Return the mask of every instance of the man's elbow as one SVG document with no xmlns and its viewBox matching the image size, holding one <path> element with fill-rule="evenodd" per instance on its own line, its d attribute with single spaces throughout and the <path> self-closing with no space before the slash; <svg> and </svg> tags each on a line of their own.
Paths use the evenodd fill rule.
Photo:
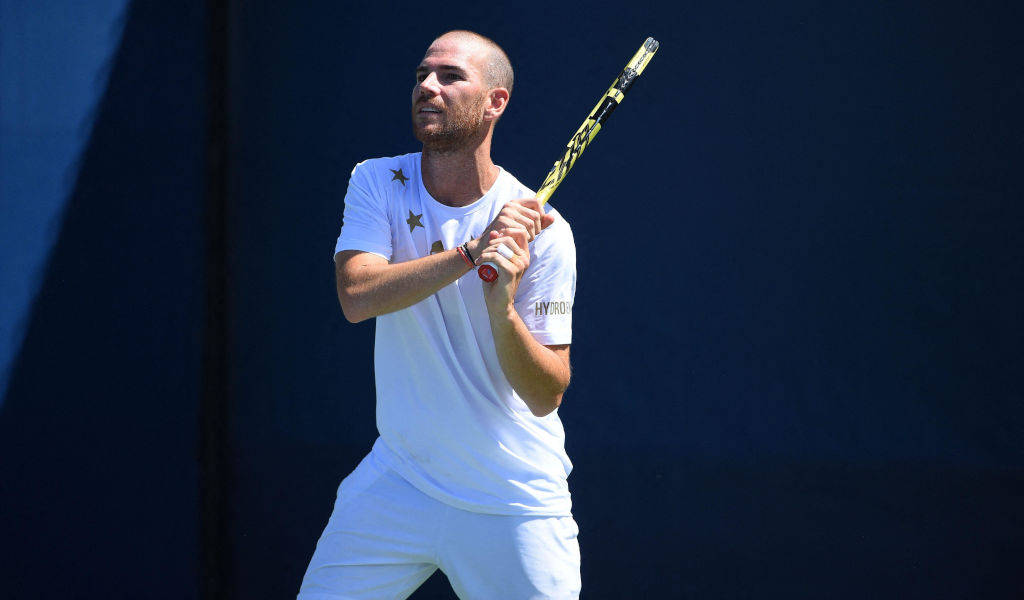
<svg viewBox="0 0 1024 600">
<path fill-rule="evenodd" d="M 372 263 L 384 260 L 370 254 L 351 251 L 343 251 L 336 254 L 335 259 L 335 277 L 337 297 L 345 319 L 351 323 L 358 323 L 377 316 L 376 308 L 373 304 L 369 286 L 365 271 Z"/>
<path fill-rule="evenodd" d="M 570 381 L 567 373 L 565 379 L 556 383 L 554 389 L 550 389 L 534 396 L 527 404 L 532 414 L 537 417 L 544 417 L 552 413 L 560 407 L 565 392 Z"/>
<path fill-rule="evenodd" d="M 344 316 L 347 321 L 351 323 L 358 323 L 366 320 L 374 316 L 364 305 L 359 299 L 351 294 L 339 289 L 338 292 L 338 299 Z"/>
<path fill-rule="evenodd" d="M 528 406 L 532 414 L 537 417 L 544 417 L 554 412 L 561 404 L 563 393 L 559 393 L 555 396 L 546 398 L 542 400 L 531 403 Z"/>
<path fill-rule="evenodd" d="M 348 322 L 354 324 L 367 320 L 370 317 L 361 313 L 355 312 L 352 309 L 346 310 L 343 304 L 342 309 L 343 315 Z"/>
<path fill-rule="evenodd" d="M 564 394 L 569 386 L 572 378 L 567 344 L 563 346 L 547 346 L 547 349 L 558 357 L 557 361 L 548 362 L 545 370 L 546 376 L 528 378 L 531 387 L 529 400 L 519 391 L 533 415 L 537 417 L 544 417 L 552 413 L 560 407 Z"/>
</svg>

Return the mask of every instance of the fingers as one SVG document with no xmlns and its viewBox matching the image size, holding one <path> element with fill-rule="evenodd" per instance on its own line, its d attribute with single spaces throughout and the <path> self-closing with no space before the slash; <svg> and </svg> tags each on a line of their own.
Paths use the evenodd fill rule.
<svg viewBox="0 0 1024 600">
<path fill-rule="evenodd" d="M 535 198 L 526 198 L 512 201 L 503 206 L 501 210 L 488 227 L 482 241 L 486 242 L 493 238 L 496 232 L 500 235 L 508 235 L 509 231 L 520 230 L 525 231 L 527 243 L 532 242 L 540 232 L 554 222 L 555 217 L 544 212 L 541 203 Z"/>
<path fill-rule="evenodd" d="M 542 224 L 542 220 L 544 213 L 540 204 L 536 199 L 526 199 L 519 202 L 519 206 L 522 207 L 525 216 L 529 217 L 533 225 L 532 232 L 534 236 L 540 233 L 543 228 Z"/>
<path fill-rule="evenodd" d="M 509 260 L 515 259 L 515 255 L 514 251 L 510 250 L 508 246 L 504 243 L 496 245 L 496 250 L 498 254 Z"/>
<path fill-rule="evenodd" d="M 532 241 L 541 230 L 540 223 L 540 216 L 537 212 L 527 208 L 512 204 L 518 210 L 510 210 L 514 219 L 519 226 L 528 233 L 528 238 Z"/>
<path fill-rule="evenodd" d="M 490 262 L 498 266 L 500 271 L 504 271 L 517 278 L 525 271 L 529 264 L 530 260 L 527 235 L 525 231 L 520 229 L 503 230 L 500 234 L 493 232 L 489 244 L 478 259 L 478 263 Z"/>
<path fill-rule="evenodd" d="M 525 198 L 514 201 L 523 206 L 532 210 L 536 212 L 541 212 L 541 205 L 539 201 L 535 198 Z"/>
<path fill-rule="evenodd" d="M 555 219 L 553 215 L 550 215 L 544 212 L 542 203 L 535 198 L 529 198 L 518 201 L 521 205 L 530 210 L 537 213 L 538 217 L 537 224 L 537 233 L 553 223 Z"/>
<path fill-rule="evenodd" d="M 525 268 L 511 250 L 507 250 L 507 246 L 500 245 L 495 247 L 490 247 L 480 256 L 478 263 L 483 264 L 488 263 L 495 266 L 498 271 L 498 279 L 507 281 L 510 279 L 515 280 L 517 275 L 526 269 Z M 507 254 L 503 255 L 497 248 L 506 248 Z M 513 257 L 506 259 L 506 255 Z"/>
<path fill-rule="evenodd" d="M 530 238 L 528 237 L 526 232 L 520 229 L 508 229 L 501 232 L 503 236 L 508 237 L 514 240 L 518 250 L 522 250 L 528 254 Z"/>
<path fill-rule="evenodd" d="M 527 232 L 530 242 L 543 228 L 543 213 L 539 210 L 539 204 L 534 200 L 529 207 L 518 200 L 506 204 L 499 213 L 494 222 L 502 228 L 522 228 Z"/>
</svg>

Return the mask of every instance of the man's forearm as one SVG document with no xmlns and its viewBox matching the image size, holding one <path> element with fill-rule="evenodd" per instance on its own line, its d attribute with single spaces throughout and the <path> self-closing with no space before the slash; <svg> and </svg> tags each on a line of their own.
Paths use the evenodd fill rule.
<svg viewBox="0 0 1024 600">
<path fill-rule="evenodd" d="M 456 250 L 449 250 L 410 261 L 394 264 L 390 264 L 376 256 L 357 253 L 343 257 L 337 268 L 337 289 L 339 301 L 346 318 L 353 323 L 406 308 L 423 300 L 467 273 L 470 267 Z"/>
<path fill-rule="evenodd" d="M 534 338 L 513 308 L 509 307 L 505 313 L 489 312 L 496 350 L 502 369 L 513 388 L 536 416 L 544 416 L 557 409 L 570 380 L 570 369 L 568 361 L 568 346 L 564 347 L 563 355 L 540 343 Z"/>
</svg>

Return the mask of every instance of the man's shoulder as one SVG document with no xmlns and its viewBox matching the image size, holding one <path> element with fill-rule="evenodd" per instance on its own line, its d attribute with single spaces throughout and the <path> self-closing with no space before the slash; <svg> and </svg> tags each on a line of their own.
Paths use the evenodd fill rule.
<svg viewBox="0 0 1024 600">
<path fill-rule="evenodd" d="M 398 181 L 405 185 L 418 171 L 420 152 L 388 157 L 368 158 L 356 164 L 352 172 L 352 178 L 362 178 L 376 182 Z"/>
<path fill-rule="evenodd" d="M 402 166 L 411 165 L 414 159 L 418 162 L 421 152 L 415 152 L 395 156 L 367 158 L 355 165 L 358 167 L 373 168 L 377 169 L 395 166 Z"/>
<path fill-rule="evenodd" d="M 567 220 L 550 204 L 546 204 L 546 213 L 555 217 L 554 222 L 543 230 L 537 237 L 533 245 L 535 254 L 542 255 L 553 253 L 568 253 L 575 254 L 575 244 L 572 230 Z"/>
</svg>

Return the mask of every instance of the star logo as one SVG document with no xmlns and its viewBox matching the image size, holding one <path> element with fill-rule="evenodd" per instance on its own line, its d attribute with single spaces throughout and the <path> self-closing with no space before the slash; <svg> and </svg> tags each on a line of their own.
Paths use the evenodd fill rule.
<svg viewBox="0 0 1024 600">
<path fill-rule="evenodd" d="M 430 254 L 434 254 L 444 252 L 443 243 L 439 240 L 433 243 L 430 250 Z"/>
<path fill-rule="evenodd" d="M 399 181 L 405 187 L 405 182 L 409 180 L 409 178 L 405 176 L 401 168 L 397 170 L 392 169 L 388 169 L 393 173 L 392 181 Z"/>
<path fill-rule="evenodd" d="M 406 221 L 410 228 L 410 234 L 418 226 L 422 228 L 425 228 L 421 221 L 423 214 L 416 215 L 415 216 L 411 210 L 409 212 L 409 217 Z"/>
</svg>

